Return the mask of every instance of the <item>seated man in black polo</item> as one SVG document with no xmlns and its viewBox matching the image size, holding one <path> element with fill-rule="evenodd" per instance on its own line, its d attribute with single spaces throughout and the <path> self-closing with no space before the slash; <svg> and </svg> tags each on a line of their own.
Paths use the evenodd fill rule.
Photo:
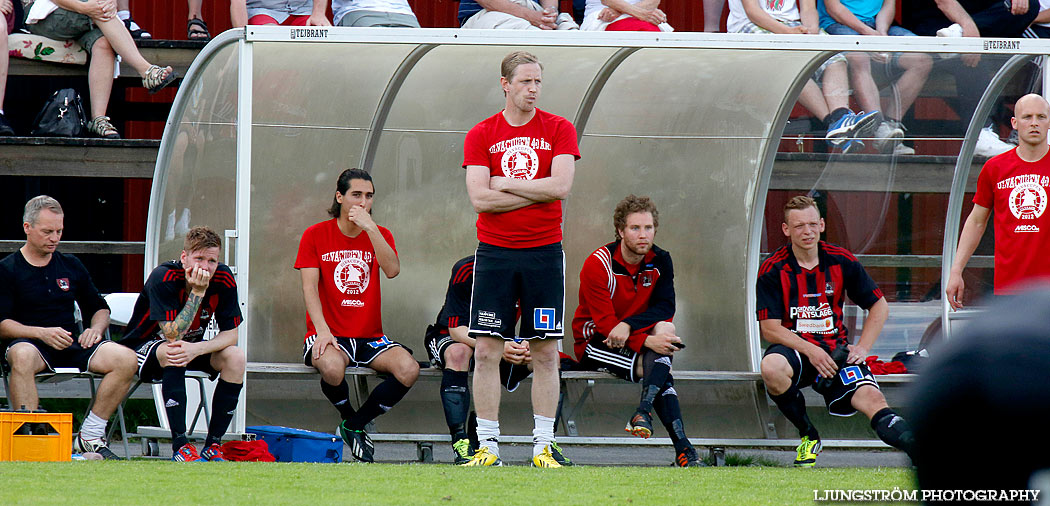
<svg viewBox="0 0 1050 506">
<path fill-rule="evenodd" d="M 109 324 L 110 309 L 94 285 L 88 272 L 78 258 L 56 251 L 63 232 L 64 211 L 55 199 L 42 195 L 30 200 L 25 206 L 23 227 L 27 237 L 26 244 L 0 261 L 0 338 L 10 375 L 9 400 L 12 408 L 37 410 L 39 401 L 34 375 L 45 370 L 53 371 L 58 367 L 70 367 L 102 374 L 95 401 L 73 444 L 74 452 L 97 452 L 107 459 L 119 459 L 108 447 L 104 436 L 107 422 L 127 392 L 135 372 L 135 353 L 102 337 Z M 83 332 L 78 332 L 74 314 L 74 301 L 78 304 L 85 321 L 90 323 Z"/>
</svg>

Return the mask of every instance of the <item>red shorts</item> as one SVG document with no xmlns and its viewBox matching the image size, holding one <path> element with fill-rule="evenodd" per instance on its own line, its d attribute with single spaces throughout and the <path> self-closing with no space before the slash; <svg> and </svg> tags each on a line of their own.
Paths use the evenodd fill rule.
<svg viewBox="0 0 1050 506">
<path fill-rule="evenodd" d="M 279 23 L 273 18 L 267 15 L 261 14 L 250 17 L 248 21 L 247 25 L 272 25 L 295 26 L 306 26 L 309 16 L 289 16 L 283 23 Z"/>
<path fill-rule="evenodd" d="M 605 29 L 605 31 L 650 31 L 659 32 L 660 30 L 658 26 L 648 22 L 632 17 L 628 17 L 609 24 Z"/>
</svg>

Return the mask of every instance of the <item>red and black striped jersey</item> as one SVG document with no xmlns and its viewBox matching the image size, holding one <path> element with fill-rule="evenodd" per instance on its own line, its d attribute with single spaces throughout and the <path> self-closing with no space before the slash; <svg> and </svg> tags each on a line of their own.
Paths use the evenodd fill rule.
<svg viewBox="0 0 1050 506">
<path fill-rule="evenodd" d="M 445 302 L 440 311 L 435 325 L 445 330 L 459 326 L 469 326 L 469 314 L 473 282 L 473 269 L 475 257 L 472 255 L 461 259 L 454 264 L 445 297 Z"/>
<path fill-rule="evenodd" d="M 673 264 L 669 253 L 654 245 L 638 265 L 630 265 L 625 262 L 620 251 L 620 241 L 616 240 L 598 249 L 585 259 L 580 275 L 579 303 L 572 322 L 576 357 L 581 358 L 587 343 L 596 338 L 603 340 L 614 327 L 621 322 L 626 322 L 631 328 L 631 333 L 625 346 L 639 353 L 649 332 L 659 321 L 671 321 L 675 312 L 675 300 Z"/>
<path fill-rule="evenodd" d="M 158 322 L 173 321 L 185 305 L 188 297 L 184 268 L 178 260 L 163 263 L 152 271 L 137 299 L 125 336 L 120 343 L 134 348 L 143 341 L 165 338 Z M 188 342 L 196 342 L 201 340 L 210 322 L 214 319 L 220 331 L 230 330 L 240 325 L 242 317 L 239 307 L 236 280 L 229 267 L 220 263 L 210 282 L 192 323 L 182 339 Z"/>
<path fill-rule="evenodd" d="M 868 309 L 884 295 L 854 255 L 844 248 L 820 240 L 818 247 L 818 265 L 812 269 L 803 269 L 798 263 L 789 244 L 774 251 L 762 264 L 759 271 L 757 285 L 757 317 L 758 321 L 772 319 L 780 320 L 783 326 L 810 342 L 821 347 L 830 353 L 836 346 L 848 343 L 848 331 L 844 323 L 843 308 L 846 296 L 863 309 Z"/>
</svg>

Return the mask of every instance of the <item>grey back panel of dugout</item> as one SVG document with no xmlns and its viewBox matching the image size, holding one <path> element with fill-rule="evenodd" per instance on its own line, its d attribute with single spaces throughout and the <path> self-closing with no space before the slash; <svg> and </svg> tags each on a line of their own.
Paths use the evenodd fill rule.
<svg viewBox="0 0 1050 506">
<path fill-rule="evenodd" d="M 774 218 L 764 220 L 773 156 L 801 85 L 828 53 L 822 45 L 787 50 L 713 47 L 700 35 L 684 34 L 668 45 L 644 42 L 641 36 L 572 35 L 541 39 L 538 35 L 495 33 L 487 41 L 459 30 L 329 30 L 341 43 L 280 39 L 285 27 L 259 30 L 274 36 L 231 40 L 210 52 L 180 90 L 159 156 L 147 236 L 146 269 L 178 254 L 186 227 L 203 223 L 221 231 L 243 227 L 227 249 L 237 267 L 246 317 L 244 342 L 252 362 L 300 363 L 305 322 L 299 275 L 292 267 L 302 230 L 325 218 L 339 172 L 367 160 L 376 185 L 375 220 L 393 232 L 403 267 L 397 279 L 382 279 L 384 327 L 388 335 L 414 349 L 416 358 L 424 361 L 423 332 L 439 310 L 453 262 L 475 250 L 477 239 L 461 166 L 464 134 L 477 122 L 499 111 L 505 102 L 499 86 L 499 62 L 507 52 L 524 47 L 539 56 L 545 67 L 540 107 L 578 123 L 581 155 L 571 196 L 565 203 L 566 326 L 577 305 L 578 272 L 588 253 L 613 238 L 611 212 L 628 192 L 652 196 L 661 210 L 657 243 L 674 255 L 678 306 L 675 322 L 688 347 L 674 357 L 676 370 L 755 371 L 760 350 L 750 295 L 759 254 L 777 235 Z M 265 377 L 248 386 L 248 421 L 330 429 L 335 415 L 311 380 Z M 687 390 L 682 397 L 690 422 L 712 436 L 762 437 L 765 428 L 729 421 L 754 418 L 754 391 L 742 385 L 715 383 Z M 247 209 L 237 213 L 238 77 L 245 53 L 251 55 L 251 143 Z M 420 420 L 441 424 L 436 383 L 423 381 L 383 423 L 381 430 L 421 431 Z M 588 422 L 615 430 L 622 421 L 618 401 L 631 404 L 636 386 L 601 386 Z M 527 390 L 509 395 L 510 406 L 527 405 Z"/>
</svg>

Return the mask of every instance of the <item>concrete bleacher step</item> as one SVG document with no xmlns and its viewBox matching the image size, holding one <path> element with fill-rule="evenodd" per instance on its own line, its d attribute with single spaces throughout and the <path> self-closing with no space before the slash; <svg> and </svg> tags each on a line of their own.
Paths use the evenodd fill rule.
<svg viewBox="0 0 1050 506">
<path fill-rule="evenodd" d="M 809 190 L 819 181 L 822 190 L 929 193 L 945 193 L 949 191 L 957 160 L 957 156 L 866 154 L 817 153 L 793 153 L 781 152 L 776 155 L 770 185 L 770 190 Z M 974 157 L 967 185 L 967 192 L 974 191 L 978 175 L 985 159 Z"/>
</svg>

